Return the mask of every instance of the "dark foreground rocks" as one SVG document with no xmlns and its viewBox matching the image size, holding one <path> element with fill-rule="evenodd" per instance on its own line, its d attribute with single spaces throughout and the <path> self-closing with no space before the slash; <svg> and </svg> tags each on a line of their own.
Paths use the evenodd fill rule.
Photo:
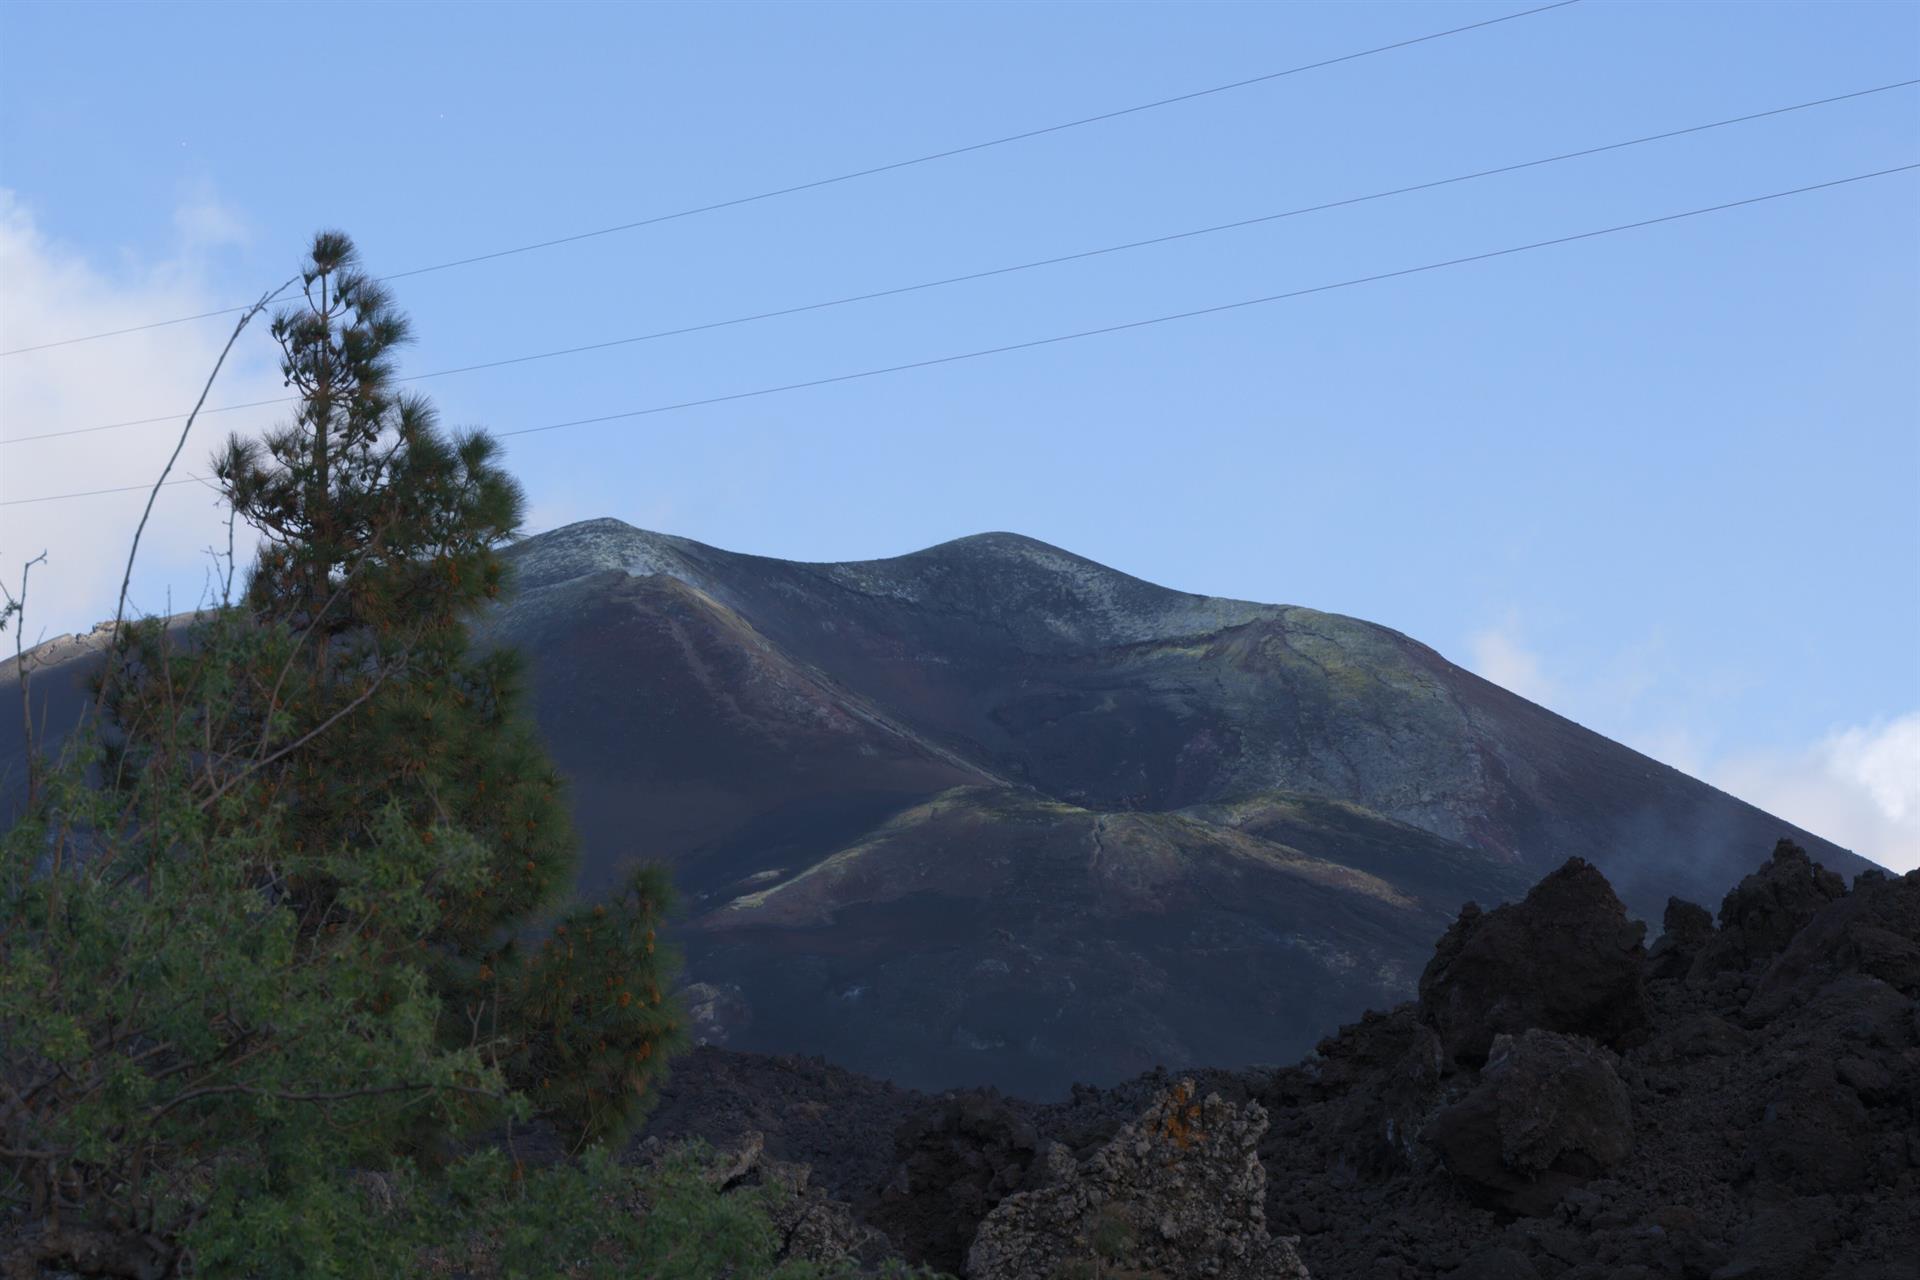
<svg viewBox="0 0 1920 1280">
<path fill-rule="evenodd" d="M 681 1064 L 654 1129 L 725 1142 L 759 1129 L 771 1159 L 812 1163 L 812 1179 L 905 1257 L 958 1275 L 988 1277 L 1293 1275 L 1293 1256 L 1317 1280 L 1920 1280 L 1920 875 L 1862 874 L 1850 888 L 1787 843 L 1726 897 L 1717 913 L 1676 901 L 1651 949 L 1598 872 L 1574 861 L 1510 907 L 1462 912 L 1423 978 L 1421 999 L 1341 1028 L 1300 1065 L 1272 1070 L 1154 1072 L 1106 1090 L 1079 1086 L 1061 1102 L 1040 1105 L 978 1090 L 926 1097 L 809 1061 L 699 1050 Z M 1153 1163 L 1115 1181 L 1116 1158 L 1190 1107 L 1221 1137 L 1193 1160 Z M 1163 1239 L 1213 1244 L 1159 1250 Z"/>
<path fill-rule="evenodd" d="M 1419 983 L 1419 1005 L 1423 1021 L 1434 1028 L 1449 1059 L 1476 1066 L 1485 1061 L 1496 1036 L 1536 1028 L 1583 1035 L 1620 1050 L 1644 1040 L 1650 1020 L 1642 939 L 1646 925 L 1631 920 L 1599 870 L 1574 858 L 1539 882 L 1522 901 L 1484 913 L 1469 903 L 1440 942 Z"/>
<path fill-rule="evenodd" d="M 1629 1092 L 1616 1073 L 1614 1055 L 1590 1041 L 1531 1028 L 1520 1037 L 1497 1035 L 1477 1085 L 1466 1096 L 1436 1113 L 1418 1136 L 1439 1154 L 1445 1168 L 1475 1202 L 1516 1215 L 1541 1217 L 1552 1212 L 1568 1192 L 1620 1165 L 1633 1151 L 1634 1135 Z"/>
<path fill-rule="evenodd" d="M 1270 1238 L 1265 1221 L 1265 1176 L 1256 1147 L 1266 1128 L 1266 1113 L 1257 1103 L 1238 1107 L 1213 1094 L 1198 1100 L 1192 1080 L 1181 1080 L 1139 1119 L 1125 1126 L 1087 1161 L 1078 1163 L 1059 1143 L 1049 1147 L 1045 1185 L 1003 1198 L 981 1222 L 967 1255 L 965 1272 L 973 1280 L 1025 1280 L 1029 1276 L 1084 1275 L 1090 1280 L 1118 1269 L 1172 1276 L 1207 1276 L 1222 1280 L 1306 1280 L 1308 1274 L 1287 1241 Z"/>
</svg>

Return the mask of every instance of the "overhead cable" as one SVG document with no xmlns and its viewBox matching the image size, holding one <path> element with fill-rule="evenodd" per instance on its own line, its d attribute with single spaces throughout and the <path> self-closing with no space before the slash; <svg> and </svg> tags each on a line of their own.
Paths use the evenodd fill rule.
<svg viewBox="0 0 1920 1280">
<path fill-rule="evenodd" d="M 1735 209 L 1920 169 L 1920 161 L 1827 181 L 1627 223 L 1341 281 L 1059 335 L 798 382 L 494 433 L 499 439 L 686 410 L 955 363 L 1211 315 L 1474 263 Z M 145 484 L 31 498 L 0 501 L 0 506 L 13 506 L 151 489 L 153 485 Z M 193 483 L 201 478 L 191 477 L 167 484 Z"/>
<path fill-rule="evenodd" d="M 1465 33 L 1571 6 L 1581 0 L 1557 0 L 1545 5 L 1350 53 L 1193 91 L 871 167 L 590 230 L 397 272 L 379 279 L 392 280 L 451 269 L 642 228 L 905 169 L 1191 101 Z M 1 351 L 1 358 L 237 313 L 246 308 L 235 306 Z"/>
<path fill-rule="evenodd" d="M 586 353 L 929 290 L 1265 224 L 1302 215 L 1336 209 L 1614 151 L 1919 85 L 1920 79 L 1909 80 L 1544 157 L 1362 195 L 1062 255 L 827 300 L 553 350 L 452 367 L 398 378 L 399 382 L 419 381 Z M 185 413 L 165 415 L 0 439 L 0 446 L 155 424 L 184 421 Z M 201 416 L 296 402 L 299 397 L 287 396 L 202 409 Z"/>
</svg>

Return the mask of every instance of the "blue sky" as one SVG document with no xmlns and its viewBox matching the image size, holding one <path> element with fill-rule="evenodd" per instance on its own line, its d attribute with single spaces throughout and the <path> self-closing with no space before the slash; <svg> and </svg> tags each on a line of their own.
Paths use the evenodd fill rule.
<svg viewBox="0 0 1920 1280">
<path fill-rule="evenodd" d="M 1892 863 L 1920 863 L 1920 174 L 1910 172 L 1720 214 L 1209 317 L 811 390 L 523 437 L 511 447 L 539 529 L 601 514 L 751 552 L 810 560 L 886 556 L 983 529 L 1016 529 L 1169 586 L 1346 612 L 1401 629 L 1555 709 Z M 375 272 L 399 271 L 940 151 L 1528 9 L 1519 3 L 1228 5 L 7 5 L 0 12 L 0 346 L 6 349 L 240 302 L 285 277 L 314 228 L 346 228 Z M 813 191 L 395 283 L 420 335 L 405 370 L 421 372 L 821 301 L 1354 196 L 1920 77 L 1920 7 L 1897 4 L 1585 3 L 1204 98 Z M 1920 89 L 1906 88 L 1750 124 L 1192 240 L 820 312 L 424 382 L 449 421 L 505 431 L 909 362 L 1386 272 L 1920 161 Z M 216 320 L 0 359 L 0 438 L 184 410 L 226 332 Z M 137 496 L 0 507 L 0 575 L 45 547 L 29 639 L 109 617 Z M 0 501 L 141 482 L 158 471 L 174 429 L 162 424 L 0 448 Z M 205 548 L 226 537 L 203 491 L 165 493 L 134 593 L 144 608 L 184 607 L 205 588 Z M 211 404 L 278 394 L 267 337 L 242 343 Z M 271 422 L 257 410 L 206 418 L 182 458 L 197 467 L 223 432 Z"/>
</svg>

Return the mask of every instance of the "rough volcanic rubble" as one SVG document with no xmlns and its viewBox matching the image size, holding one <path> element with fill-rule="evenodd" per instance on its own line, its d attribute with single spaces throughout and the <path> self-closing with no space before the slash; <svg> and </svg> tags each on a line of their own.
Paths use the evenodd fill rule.
<svg viewBox="0 0 1920 1280">
<path fill-rule="evenodd" d="M 1157 1071 L 1109 1089 L 1078 1085 L 1064 1102 L 1034 1103 L 979 1090 L 925 1097 L 810 1060 L 699 1050 L 684 1060 L 648 1134 L 731 1143 L 758 1132 L 769 1156 L 811 1165 L 813 1185 L 885 1235 L 899 1254 L 962 1276 L 1008 1278 L 1025 1274 L 1008 1257 L 1055 1232 L 1032 1275 L 1148 1273 L 1165 1276 L 1291 1274 L 1293 1254 L 1317 1280 L 1654 1280 L 1920 1280 L 1920 875 L 1861 874 L 1851 888 L 1787 842 L 1724 898 L 1717 914 L 1673 900 L 1651 949 L 1600 873 L 1577 858 L 1542 880 L 1523 901 L 1488 911 L 1464 907 L 1421 978 L 1418 999 L 1342 1028 L 1302 1064 L 1280 1069 Z M 1182 1195 L 1165 1180 L 1112 1173 L 1113 1152 L 1177 1100 L 1207 1110 L 1223 1139 L 1195 1149 L 1178 1177 L 1230 1188 L 1206 1247 L 1160 1248 L 1151 1204 Z M 1264 1173 L 1264 1216 L 1234 1205 Z M 1090 1217 L 1085 1187 L 1100 1183 L 1093 1200 L 1119 1207 Z M 1116 1215 L 1134 1227 L 1095 1239 Z M 1115 1238 L 1132 1258 L 1102 1254 Z"/>
</svg>

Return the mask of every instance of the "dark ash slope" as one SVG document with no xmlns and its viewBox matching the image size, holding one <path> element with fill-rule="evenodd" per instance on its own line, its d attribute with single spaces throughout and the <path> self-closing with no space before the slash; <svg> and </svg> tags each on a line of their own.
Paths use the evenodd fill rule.
<svg viewBox="0 0 1920 1280">
<path fill-rule="evenodd" d="M 1347 617 L 1170 591 L 1015 534 L 985 534 L 884 561 L 808 565 L 741 555 L 599 519 L 531 538 L 511 549 L 516 588 L 481 624 L 482 635 L 528 654 L 536 717 L 572 789 L 586 854 L 579 889 L 597 893 L 634 860 L 668 861 L 690 908 L 682 932 L 705 1035 L 736 1048 L 807 1052 L 922 1088 L 983 1083 L 1044 1095 L 1078 1080 L 1115 1081 L 1154 1064 L 1286 1062 L 1361 1008 L 1400 1001 L 1461 901 L 1501 902 L 1571 855 L 1600 867 L 1636 914 L 1655 915 L 1668 894 L 1713 901 L 1736 881 L 1749 852 L 1788 835 L 1846 874 L 1866 865 L 1848 853 L 1477 678 L 1401 634 Z M 99 643 L 87 638 L 37 652 L 36 701 L 63 725 Z M 0 754 L 18 757 L 19 717 L 0 714 Z M 18 693 L 0 667 L 0 707 Z"/>
</svg>

